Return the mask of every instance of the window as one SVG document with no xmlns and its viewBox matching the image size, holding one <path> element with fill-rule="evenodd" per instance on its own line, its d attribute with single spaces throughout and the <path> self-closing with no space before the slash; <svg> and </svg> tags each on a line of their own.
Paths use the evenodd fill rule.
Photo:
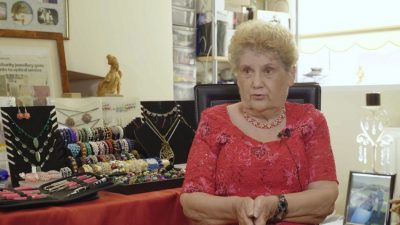
<svg viewBox="0 0 400 225">
<path fill-rule="evenodd" d="M 400 84 L 400 68 L 398 64 L 400 60 L 400 17 L 397 12 L 400 7 L 400 1 L 395 0 L 300 0 L 298 11 L 299 49 L 300 54 L 298 74 L 298 81 L 316 81 L 323 85 L 355 85 Z"/>
</svg>

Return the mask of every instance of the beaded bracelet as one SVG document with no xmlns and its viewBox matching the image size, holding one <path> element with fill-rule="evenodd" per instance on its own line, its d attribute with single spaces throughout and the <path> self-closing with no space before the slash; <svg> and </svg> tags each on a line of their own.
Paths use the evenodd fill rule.
<svg viewBox="0 0 400 225">
<path fill-rule="evenodd" d="M 68 167 L 64 167 L 60 169 L 60 172 L 63 178 L 65 178 L 71 176 L 72 176 L 72 170 Z"/>
<path fill-rule="evenodd" d="M 106 128 L 105 129 L 105 134 L 106 132 L 105 139 L 106 140 L 113 138 L 112 137 L 112 129 L 108 127 Z"/>
<path fill-rule="evenodd" d="M 93 155 L 93 152 L 91 146 L 88 142 L 84 142 L 83 144 L 85 145 L 87 151 L 87 155 Z"/>
<path fill-rule="evenodd" d="M 76 143 L 80 146 L 81 151 L 81 155 L 84 157 L 88 156 L 87 155 L 87 149 L 85 144 L 81 142 Z"/>
<path fill-rule="evenodd" d="M 79 142 L 80 141 L 78 131 L 76 128 L 71 128 L 72 131 L 75 137 L 75 142 Z"/>
<path fill-rule="evenodd" d="M 108 140 L 106 140 L 105 143 L 107 144 L 109 152 L 109 154 L 113 154 L 114 152 L 113 145 L 112 144 L 112 140 L 110 139 Z"/>
<path fill-rule="evenodd" d="M 124 131 L 122 127 L 120 126 L 116 126 L 119 132 L 119 139 L 122 139 L 124 136 Z"/>
<path fill-rule="evenodd" d="M 70 162 L 71 167 L 70 167 L 72 171 L 73 175 L 74 174 L 78 172 L 78 166 L 76 161 L 74 157 L 70 156 L 68 156 L 68 158 Z"/>
<path fill-rule="evenodd" d="M 71 143 L 67 145 L 67 147 L 71 153 L 71 154 L 73 157 L 77 157 L 79 155 L 80 151 L 81 150 L 79 145 L 75 143 Z"/>
<path fill-rule="evenodd" d="M 68 128 L 68 131 L 70 135 L 70 138 L 69 143 L 75 143 L 77 141 L 77 137 L 76 134 L 72 128 Z"/>
<path fill-rule="evenodd" d="M 94 155 L 98 155 L 99 153 L 99 149 L 97 144 L 95 144 L 97 143 L 92 141 L 88 143 L 90 144 L 92 150 L 93 150 Z"/>
<path fill-rule="evenodd" d="M 121 153 L 122 148 L 121 150 L 120 146 L 121 145 L 119 145 L 117 140 L 112 140 L 112 142 L 113 148 L 115 153 Z"/>
<path fill-rule="evenodd" d="M 86 137 L 85 142 L 92 141 L 93 135 L 92 130 L 89 128 L 85 127 L 84 129 L 83 127 L 84 133 L 85 131 Z"/>
</svg>

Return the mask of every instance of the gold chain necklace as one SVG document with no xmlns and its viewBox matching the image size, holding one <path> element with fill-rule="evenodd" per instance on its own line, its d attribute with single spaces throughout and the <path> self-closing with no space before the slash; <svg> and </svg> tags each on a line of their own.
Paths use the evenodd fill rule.
<svg viewBox="0 0 400 225">
<path fill-rule="evenodd" d="M 154 133 L 158 136 L 161 141 L 160 158 L 161 159 L 166 159 L 170 161 L 173 164 L 175 156 L 171 146 L 170 147 L 169 141 L 172 136 L 174 133 L 180 122 L 180 118 L 178 115 L 175 120 L 169 128 L 167 132 L 163 135 L 145 114 L 144 112 L 143 114 L 142 114 L 145 120 L 145 122 Z"/>
<path fill-rule="evenodd" d="M 270 129 L 275 127 L 281 124 L 282 122 L 286 117 L 286 112 L 285 107 L 282 107 L 279 116 L 273 120 L 267 120 L 264 122 L 258 120 L 250 116 L 247 112 L 243 110 L 243 116 L 245 120 L 254 126 L 258 128 L 265 129 Z"/>
</svg>

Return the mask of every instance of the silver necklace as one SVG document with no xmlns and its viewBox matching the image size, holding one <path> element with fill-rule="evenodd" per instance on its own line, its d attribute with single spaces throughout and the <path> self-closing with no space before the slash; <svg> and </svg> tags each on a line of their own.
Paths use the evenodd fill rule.
<svg viewBox="0 0 400 225">
<path fill-rule="evenodd" d="M 21 146 L 31 154 L 34 155 L 37 162 L 40 163 L 41 159 L 41 154 L 46 146 L 48 145 L 48 142 L 50 138 L 53 134 L 54 132 L 57 128 L 57 124 L 55 123 L 54 123 L 51 130 L 50 131 L 47 136 L 46 140 L 43 142 L 43 146 L 42 147 L 35 150 L 29 148 L 20 138 L 16 136 L 13 132 L 8 126 L 4 125 L 4 133 L 10 137 L 14 137 L 14 140 L 17 142 L 15 143 L 20 143 Z M 55 141 L 54 139 L 53 144 L 54 146 Z M 14 144 L 12 145 L 15 147 L 16 147 Z"/>
</svg>

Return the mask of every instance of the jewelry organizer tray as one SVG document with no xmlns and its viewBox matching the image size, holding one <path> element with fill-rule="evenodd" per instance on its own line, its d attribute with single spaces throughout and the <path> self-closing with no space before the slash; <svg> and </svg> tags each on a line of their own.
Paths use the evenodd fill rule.
<svg viewBox="0 0 400 225">
<path fill-rule="evenodd" d="M 0 210 L 13 210 L 55 205 L 59 205 L 81 201 L 88 200 L 92 200 L 97 198 L 97 192 L 111 187 L 114 185 L 110 179 L 111 178 L 97 176 L 90 173 L 85 173 L 74 176 L 59 179 L 42 185 L 38 188 L 23 187 L 19 187 L 8 189 L 0 189 Z"/>
<path fill-rule="evenodd" d="M 131 184 L 119 184 L 107 189 L 107 191 L 112 192 L 123 194 L 127 195 L 154 191 L 166 189 L 173 188 L 181 187 L 183 183 L 184 178 L 176 178 L 174 179 L 170 179 L 158 181 L 141 183 Z"/>
</svg>

